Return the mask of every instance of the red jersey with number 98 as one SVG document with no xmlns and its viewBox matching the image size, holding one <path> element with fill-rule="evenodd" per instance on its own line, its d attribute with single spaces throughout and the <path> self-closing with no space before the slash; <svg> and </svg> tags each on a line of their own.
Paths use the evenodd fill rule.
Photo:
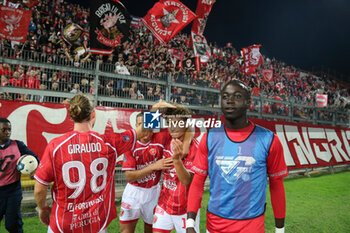
<svg viewBox="0 0 350 233">
<path fill-rule="evenodd" d="M 55 232 L 72 232 L 76 233 L 89 232 L 99 232 L 106 228 L 111 221 L 117 217 L 115 202 L 114 174 L 116 162 L 116 157 L 132 149 L 135 143 L 135 135 L 134 131 L 130 130 L 122 133 L 107 135 L 101 135 L 92 131 L 84 133 L 74 131 L 52 140 L 47 146 L 35 175 L 35 179 L 40 183 L 44 185 L 48 185 L 53 181 L 53 185 L 51 190 L 53 202 L 50 221 L 50 228 Z"/>
</svg>

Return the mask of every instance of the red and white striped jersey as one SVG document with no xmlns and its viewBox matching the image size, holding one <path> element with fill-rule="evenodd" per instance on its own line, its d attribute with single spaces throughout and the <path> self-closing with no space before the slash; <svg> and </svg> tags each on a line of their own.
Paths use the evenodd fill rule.
<svg viewBox="0 0 350 233">
<path fill-rule="evenodd" d="M 168 214 L 173 215 L 181 215 L 187 213 L 187 200 L 189 188 L 191 186 L 184 186 L 180 181 L 177 176 L 176 171 L 173 165 L 173 169 L 163 170 L 163 184 L 159 199 L 158 205 L 165 210 Z M 194 173 L 189 169 L 191 169 L 199 143 L 196 139 L 193 139 L 190 145 L 189 152 L 188 154 L 182 161 L 185 167 L 189 172 Z M 171 157 L 173 153 L 171 149 L 170 142 L 164 151 L 164 155 L 166 158 Z"/>
<path fill-rule="evenodd" d="M 76 233 L 91 232 L 99 232 L 107 227 L 111 220 L 117 217 L 115 202 L 114 174 L 117 156 L 133 149 L 135 141 L 135 132 L 132 130 L 121 133 L 116 133 L 109 135 L 101 135 L 92 131 L 84 133 L 74 131 L 52 140 L 47 146 L 35 175 L 35 179 L 41 184 L 48 185 L 53 181 L 53 185 L 51 190 L 52 194 L 53 203 L 50 222 L 50 228 L 55 232 L 72 232 Z"/>
<path fill-rule="evenodd" d="M 153 134 L 152 138 L 149 142 L 145 143 L 138 141 L 136 142 L 134 150 L 124 154 L 124 160 L 123 164 L 122 171 L 128 171 L 139 170 L 150 165 L 154 163 L 163 157 L 163 153 L 164 145 L 167 145 L 171 139 L 170 133 L 169 135 L 168 131 L 164 132 Z M 133 185 L 144 188 L 150 188 L 158 184 L 161 176 L 161 170 L 157 171 L 154 171 L 143 178 L 133 182 L 128 182 Z"/>
</svg>

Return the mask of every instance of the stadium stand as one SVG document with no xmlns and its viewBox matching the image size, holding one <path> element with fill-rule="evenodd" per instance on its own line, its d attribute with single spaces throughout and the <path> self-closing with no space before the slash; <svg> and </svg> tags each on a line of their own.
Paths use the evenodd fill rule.
<svg viewBox="0 0 350 233">
<path fill-rule="evenodd" d="M 241 77 L 241 62 L 238 51 L 230 46 L 221 47 L 214 43 L 210 43 L 212 55 L 208 63 L 202 66 L 200 71 L 197 71 L 193 62 L 194 53 L 190 44 L 190 36 L 181 32 L 170 41 L 167 48 L 161 45 L 148 29 L 139 25 L 132 27 L 131 39 L 116 48 L 111 56 L 93 55 L 83 48 L 88 46 L 88 22 L 89 10 L 81 6 L 63 1 L 42 0 L 38 5 L 34 6 L 27 39 L 24 44 L 0 39 L 0 99 L 10 100 L 58 103 L 66 103 L 74 93 L 94 93 L 99 106 L 121 107 L 139 109 L 146 109 L 156 101 L 161 99 L 186 105 L 199 114 L 219 114 L 219 90 L 228 79 Z M 297 122 L 350 127 L 349 111 L 350 107 L 349 84 L 343 84 L 325 74 L 317 75 L 286 64 L 273 58 L 265 58 L 262 66 L 258 68 L 256 76 L 246 76 L 241 79 L 252 89 L 253 99 L 249 116 L 268 119 L 276 119 Z M 64 27 L 73 22 L 82 28 L 83 34 L 78 40 L 70 44 L 63 38 Z M 175 48 L 185 52 L 182 66 L 178 61 L 173 65 L 168 48 Z M 316 108 L 317 104 L 315 98 L 315 93 L 328 94 L 328 108 Z M 24 202 L 32 203 L 32 181 L 23 179 L 25 194 Z M 124 174 L 120 170 L 116 174 L 116 187 L 124 187 L 126 182 Z M 263 69 L 273 69 L 274 79 L 270 82 L 263 81 Z"/>
<path fill-rule="evenodd" d="M 200 71 L 196 71 L 193 60 L 194 54 L 190 44 L 190 36 L 181 33 L 171 40 L 167 48 L 160 44 L 150 31 L 141 25 L 132 26 L 131 39 L 115 49 L 114 53 L 110 56 L 94 55 L 88 53 L 88 22 L 89 10 L 81 6 L 63 1 L 47 1 L 42 1 L 32 8 L 32 16 L 26 42 L 22 44 L 12 41 L 0 40 L 0 56 L 14 59 L 79 68 L 94 70 L 98 61 L 101 71 L 146 78 L 150 80 L 157 80 L 166 81 L 170 74 L 172 82 L 194 86 L 219 89 L 229 78 L 237 78 L 242 69 L 240 63 L 237 50 L 230 46 L 220 47 L 214 43 L 210 44 L 212 55 L 208 63 L 202 66 Z M 101 76 L 96 84 L 92 75 L 63 71 L 58 71 L 28 66 L 0 63 L 1 86 L 10 86 L 35 89 L 77 93 L 93 93 L 94 84 L 98 86 L 98 94 L 103 96 L 155 101 L 165 98 L 165 86 L 133 80 L 118 79 Z M 265 58 L 262 66 L 257 69 L 257 74 L 253 76 L 245 76 L 242 81 L 252 88 L 253 95 L 275 100 L 280 100 L 310 106 L 316 106 L 315 93 L 328 94 L 328 108 L 345 112 L 350 108 L 348 88 L 348 84 L 342 84 L 326 76 L 317 76 L 288 65 L 275 59 Z M 212 95 L 204 91 L 195 90 L 172 86 L 170 93 L 170 101 L 188 105 L 201 105 L 205 103 L 213 107 L 218 107 L 218 103 L 212 100 Z M 313 113 L 306 108 L 294 108 L 291 114 L 287 104 L 254 101 L 250 111 L 255 113 L 262 104 L 264 114 L 292 115 L 306 120 L 310 118 Z M 65 98 L 41 98 L 37 96 L 2 93 L 1 99 L 26 100 L 45 102 L 64 102 Z M 80 26 L 82 34 L 76 41 L 67 41 L 64 36 L 64 30 L 66 26 L 73 23 Z M 175 48 L 185 52 L 183 62 L 172 63 L 168 49 Z M 263 81 L 262 69 L 272 69 L 274 77 L 271 82 Z M 318 116 L 324 120 L 331 120 L 333 116 L 324 111 L 320 110 Z M 134 105 L 122 105 L 122 107 L 134 107 Z"/>
</svg>

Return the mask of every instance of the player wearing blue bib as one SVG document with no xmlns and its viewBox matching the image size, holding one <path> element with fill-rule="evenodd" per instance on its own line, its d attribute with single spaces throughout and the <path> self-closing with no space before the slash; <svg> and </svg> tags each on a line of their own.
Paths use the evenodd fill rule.
<svg viewBox="0 0 350 233">
<path fill-rule="evenodd" d="M 210 196 L 207 213 L 207 232 L 218 233 L 225 232 L 260 233 L 265 232 L 264 222 L 267 182 L 267 177 L 269 177 L 271 200 L 275 218 L 276 233 L 284 232 L 285 204 L 285 195 L 283 183 L 283 179 L 288 173 L 284 159 L 282 146 L 277 136 L 271 131 L 248 121 L 247 114 L 251 101 L 249 88 L 239 80 L 230 80 L 221 91 L 221 105 L 225 118 L 225 123 L 219 128 L 214 128 L 208 131 L 202 138 L 192 169 L 195 173 L 189 192 L 187 228 L 187 232 L 195 232 L 192 226 L 201 201 L 205 179 L 209 174 L 210 182 Z"/>
</svg>

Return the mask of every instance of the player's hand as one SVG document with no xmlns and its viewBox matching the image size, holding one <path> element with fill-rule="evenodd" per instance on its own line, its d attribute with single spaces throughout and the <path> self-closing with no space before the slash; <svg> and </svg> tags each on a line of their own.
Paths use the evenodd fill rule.
<svg viewBox="0 0 350 233">
<path fill-rule="evenodd" d="M 34 179 L 35 171 L 33 171 L 33 172 L 29 174 L 29 177 L 32 181 Z"/>
<path fill-rule="evenodd" d="M 159 102 L 152 106 L 151 111 L 154 111 L 159 109 L 170 108 L 176 108 L 175 106 L 166 102 L 162 100 L 159 101 Z"/>
<path fill-rule="evenodd" d="M 153 170 L 164 170 L 171 169 L 173 165 L 173 161 L 172 158 L 163 158 L 159 160 L 152 166 L 154 166 Z"/>
<path fill-rule="evenodd" d="M 195 229 L 193 228 L 187 228 L 186 231 L 186 233 L 196 233 Z"/>
<path fill-rule="evenodd" d="M 171 146 L 173 153 L 173 157 L 172 155 L 173 160 L 178 160 L 182 159 L 183 151 L 183 144 L 179 139 L 175 139 L 171 141 Z"/>
<path fill-rule="evenodd" d="M 48 206 L 46 206 L 38 210 L 39 212 L 39 217 L 41 222 L 47 226 L 48 226 L 50 222 L 50 218 L 51 208 Z"/>
</svg>

